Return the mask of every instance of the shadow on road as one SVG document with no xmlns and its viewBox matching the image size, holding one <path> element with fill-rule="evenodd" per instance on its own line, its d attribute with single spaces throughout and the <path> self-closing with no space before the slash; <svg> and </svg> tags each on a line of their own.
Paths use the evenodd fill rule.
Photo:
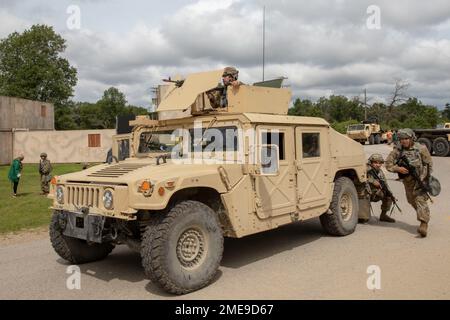
<svg viewBox="0 0 450 320">
<path fill-rule="evenodd" d="M 240 239 L 226 238 L 224 245 L 224 253 L 221 265 L 230 268 L 238 268 L 254 262 L 260 260 L 267 258 L 282 252 L 301 246 L 319 239 L 325 235 L 318 219 L 290 224 L 276 229 L 245 237 Z"/>
<path fill-rule="evenodd" d="M 117 246 L 106 259 L 99 261 L 78 265 L 82 274 L 88 275 L 107 282 L 116 279 L 132 282 L 139 282 L 146 279 L 143 268 L 142 269 L 140 255 L 130 250 L 124 246 Z M 57 259 L 58 263 L 66 265 L 70 264 L 62 259 Z"/>
<path fill-rule="evenodd" d="M 401 229 L 411 234 L 416 235 L 417 235 L 417 230 L 418 226 L 416 225 L 411 225 L 407 223 L 400 221 L 397 218 L 395 223 L 381 222 L 376 218 L 372 217 L 368 223 L 367 224 L 374 227 L 389 228 Z"/>
<path fill-rule="evenodd" d="M 223 260 L 222 258 L 221 266 L 232 268 L 238 268 L 272 256 L 285 251 L 290 250 L 317 240 L 325 236 L 318 219 L 291 224 L 269 231 L 239 239 L 225 238 Z M 168 298 L 177 296 L 164 292 L 160 287 L 153 283 L 147 278 L 141 265 L 141 258 L 139 254 L 130 250 L 125 246 L 118 246 L 113 251 L 106 259 L 96 262 L 79 265 L 81 273 L 106 282 L 117 279 L 135 283 L 143 281 L 148 281 L 145 288 L 149 293 Z M 218 281 L 223 273 L 219 270 L 211 283 Z M 69 265 L 68 261 L 59 258 L 57 262 L 63 265 Z"/>
</svg>

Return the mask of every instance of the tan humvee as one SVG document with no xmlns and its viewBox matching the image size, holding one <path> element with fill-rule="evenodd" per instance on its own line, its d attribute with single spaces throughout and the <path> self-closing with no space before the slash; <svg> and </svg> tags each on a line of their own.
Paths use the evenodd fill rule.
<svg viewBox="0 0 450 320">
<path fill-rule="evenodd" d="M 368 123 L 363 121 L 361 124 L 355 124 L 347 126 L 347 136 L 352 139 L 359 142 L 363 145 L 367 142 L 371 145 L 374 144 L 378 144 L 387 141 L 387 137 L 383 133 L 381 129 L 379 124 L 375 123 Z"/>
<path fill-rule="evenodd" d="M 171 85 L 159 106 L 158 112 L 164 112 L 164 120 L 152 120 L 141 116 L 131 123 L 134 127 L 132 135 L 116 136 L 112 163 L 99 165 L 80 172 L 59 176 L 53 182 L 52 192 L 54 212 L 50 230 L 52 245 L 59 255 L 72 263 L 81 263 L 105 258 L 117 244 L 124 244 L 141 253 L 143 267 L 150 278 L 169 292 L 182 294 L 196 290 L 210 283 L 217 271 L 222 257 L 224 236 L 237 238 L 272 229 L 290 223 L 319 217 L 325 230 L 334 235 L 348 235 L 355 230 L 362 203 L 367 204 L 364 193 L 366 159 L 361 145 L 332 129 L 326 121 L 320 118 L 286 116 L 292 93 L 287 88 L 271 88 L 245 85 L 227 90 L 228 106 L 221 109 L 212 109 L 206 92 L 215 88 L 221 79 L 223 70 L 189 75 L 181 86 Z M 176 118 L 188 111 L 188 116 Z"/>
</svg>

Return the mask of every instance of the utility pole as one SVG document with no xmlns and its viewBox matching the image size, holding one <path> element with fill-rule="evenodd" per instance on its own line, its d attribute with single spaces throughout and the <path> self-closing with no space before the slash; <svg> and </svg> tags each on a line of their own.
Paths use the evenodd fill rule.
<svg viewBox="0 0 450 320">
<path fill-rule="evenodd" d="M 265 5 L 263 8 L 263 50 L 262 63 L 263 67 L 262 74 L 262 81 L 264 81 L 265 77 L 264 70 L 265 72 Z"/>
<path fill-rule="evenodd" d="M 367 120 L 367 100 L 366 87 L 364 90 L 364 119 Z"/>
</svg>

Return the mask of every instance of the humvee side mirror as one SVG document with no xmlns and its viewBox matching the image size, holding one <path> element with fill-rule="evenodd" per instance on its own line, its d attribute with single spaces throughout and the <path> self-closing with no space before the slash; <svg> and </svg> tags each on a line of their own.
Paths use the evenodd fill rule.
<svg viewBox="0 0 450 320">
<path fill-rule="evenodd" d="M 260 175 L 277 175 L 279 170 L 279 147 L 274 144 L 267 144 L 261 146 L 260 152 L 259 165 L 259 171 L 258 169 Z"/>
</svg>

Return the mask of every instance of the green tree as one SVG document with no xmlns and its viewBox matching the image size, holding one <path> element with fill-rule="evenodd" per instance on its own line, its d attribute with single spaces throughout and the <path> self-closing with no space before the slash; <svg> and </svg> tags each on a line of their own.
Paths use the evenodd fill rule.
<svg viewBox="0 0 450 320">
<path fill-rule="evenodd" d="M 59 35 L 55 33 L 52 27 L 44 25 L 35 25 L 21 33 L 15 32 L 0 41 L 0 94 L 2 95 L 18 97 L 35 100 L 54 103 L 56 106 L 61 108 L 73 94 L 73 88 L 77 82 L 77 70 L 69 64 L 67 59 L 60 57 L 66 47 L 64 39 Z M 62 111 L 63 116 L 67 116 L 66 112 Z"/>
<path fill-rule="evenodd" d="M 311 101 L 307 99 L 301 100 L 297 98 L 294 103 L 293 107 L 288 110 L 288 114 L 291 115 L 302 116 L 323 117 L 323 114 L 321 110 L 317 105 L 312 103 Z"/>
<path fill-rule="evenodd" d="M 114 87 L 110 87 L 109 89 L 105 90 L 103 95 L 101 99 L 97 103 L 100 112 L 100 116 L 103 124 L 102 123 L 103 128 L 115 128 L 116 120 L 116 116 L 127 114 L 126 107 L 127 101 L 124 94 Z"/>
<path fill-rule="evenodd" d="M 441 113 L 443 120 L 447 122 L 450 121 L 450 103 L 446 103 L 444 110 L 441 111 Z"/>
</svg>

